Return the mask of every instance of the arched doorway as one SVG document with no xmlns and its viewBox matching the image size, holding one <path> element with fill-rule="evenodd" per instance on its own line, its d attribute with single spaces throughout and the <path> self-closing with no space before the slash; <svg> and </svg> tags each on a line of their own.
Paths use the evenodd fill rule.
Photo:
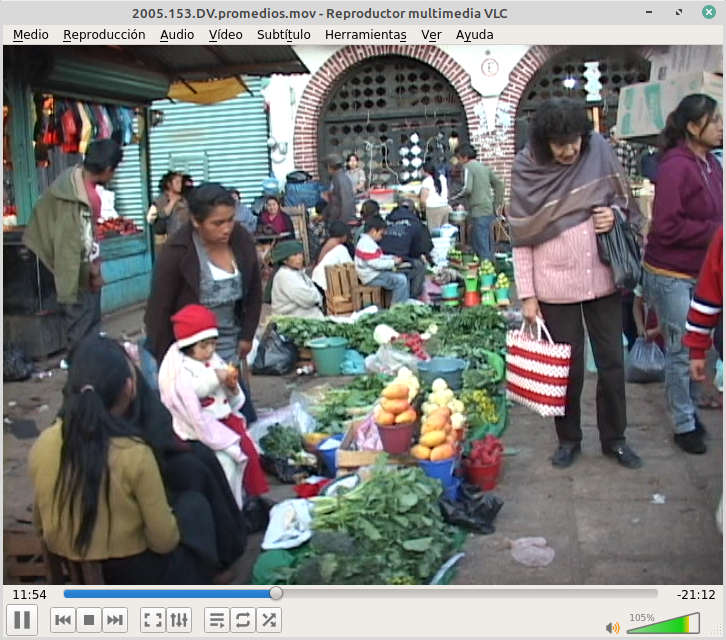
<svg viewBox="0 0 726 640">
<path fill-rule="evenodd" d="M 407 56 L 385 55 L 368 58 L 354 65 L 338 79 L 331 89 L 320 113 L 317 142 L 320 175 L 326 175 L 322 160 L 333 152 L 346 158 L 351 152 L 359 155 L 371 186 L 385 186 L 420 179 L 420 168 L 424 160 L 430 157 L 440 166 L 451 158 L 453 144 L 468 141 L 467 113 L 457 91 L 441 73 L 424 62 Z"/>
<path fill-rule="evenodd" d="M 611 46 L 573 46 L 566 49 L 547 60 L 527 84 L 517 108 L 515 134 L 517 151 L 526 143 L 529 118 L 543 101 L 552 97 L 571 97 L 586 100 L 588 93 L 586 89 L 586 62 L 599 62 L 601 92 L 601 100 L 588 103 L 597 111 L 600 132 L 605 132 L 616 123 L 619 92 L 623 86 L 649 81 L 651 63 L 644 55 L 643 47 Z"/>
</svg>

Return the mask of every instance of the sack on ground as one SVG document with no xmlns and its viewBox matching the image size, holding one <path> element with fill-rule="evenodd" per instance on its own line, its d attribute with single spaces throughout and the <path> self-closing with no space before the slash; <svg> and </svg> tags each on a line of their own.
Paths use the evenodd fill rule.
<svg viewBox="0 0 726 640">
<path fill-rule="evenodd" d="M 625 377 L 627 382 L 632 383 L 646 383 L 663 381 L 665 377 L 665 356 L 658 345 L 654 342 L 644 340 L 641 336 L 635 342 L 627 357 L 625 368 Z"/>
<path fill-rule="evenodd" d="M 251 371 L 256 375 L 283 376 L 290 373 L 298 359 L 299 352 L 297 347 L 290 341 L 279 334 L 273 325 L 266 333 L 259 345 L 256 357 Z"/>
<path fill-rule="evenodd" d="M 532 328 L 526 329 L 525 324 L 518 330 L 508 331 L 506 339 L 507 350 L 506 391 L 507 399 L 522 405 L 544 417 L 561 416 L 565 415 L 566 397 L 571 361 L 571 345 L 554 343 L 542 320 L 537 321 L 537 336 L 533 335 Z M 547 339 L 542 339 L 543 331 Z"/>
<path fill-rule="evenodd" d="M 35 369 L 34 364 L 23 349 L 18 345 L 10 343 L 4 346 L 3 377 L 4 382 L 22 381 L 29 379 Z"/>
<path fill-rule="evenodd" d="M 619 210 L 615 209 L 615 223 L 612 229 L 606 233 L 597 234 L 598 254 L 601 262 L 611 267 L 614 283 L 617 288 L 633 290 L 640 284 L 642 276 L 642 261 L 640 248 L 638 242 L 636 231 Z"/>
</svg>

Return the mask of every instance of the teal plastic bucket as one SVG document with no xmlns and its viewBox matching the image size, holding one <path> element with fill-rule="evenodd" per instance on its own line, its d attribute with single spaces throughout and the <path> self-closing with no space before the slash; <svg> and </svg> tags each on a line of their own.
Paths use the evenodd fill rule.
<svg viewBox="0 0 726 640">
<path fill-rule="evenodd" d="M 460 391 L 463 386 L 463 373 L 469 365 L 466 359 L 435 357 L 430 360 L 419 362 L 418 367 L 418 372 L 422 382 L 425 387 L 430 388 L 432 384 L 436 379 L 441 378 L 445 380 L 450 388 L 454 391 Z"/>
<path fill-rule="evenodd" d="M 449 459 L 438 461 L 419 460 L 419 463 L 425 474 L 429 477 L 440 481 L 445 491 L 449 489 L 456 484 L 457 479 L 454 473 L 457 457 L 453 457 Z"/>
<path fill-rule="evenodd" d="M 338 337 L 327 337 L 325 338 L 319 338 L 309 341 L 306 346 L 312 350 L 314 365 L 317 373 L 322 376 L 332 377 L 341 375 L 341 369 L 344 361 L 348 343 L 347 339 Z"/>
<path fill-rule="evenodd" d="M 442 286 L 442 298 L 450 299 L 458 297 L 459 293 L 459 283 L 450 283 Z"/>
</svg>

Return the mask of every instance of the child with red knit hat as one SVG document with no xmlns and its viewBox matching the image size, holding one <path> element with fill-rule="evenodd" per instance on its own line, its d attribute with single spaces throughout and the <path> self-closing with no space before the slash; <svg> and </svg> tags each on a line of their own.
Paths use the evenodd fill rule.
<svg viewBox="0 0 726 640">
<path fill-rule="evenodd" d="M 212 311 L 201 305 L 187 305 L 171 318 L 176 342 L 164 359 L 164 363 L 175 348 L 181 355 L 181 361 L 175 366 L 183 372 L 183 376 L 198 398 L 203 414 L 226 427 L 239 437 L 239 447 L 248 459 L 243 478 L 243 485 L 247 496 L 258 496 L 268 492 L 269 487 L 260 463 L 258 451 L 247 432 L 245 419 L 239 412 L 246 399 L 239 384 L 237 369 L 226 364 L 216 352 L 218 332 L 216 316 Z M 204 442 L 210 429 L 196 428 L 198 439 Z M 169 404 L 175 405 L 173 399 Z"/>
</svg>

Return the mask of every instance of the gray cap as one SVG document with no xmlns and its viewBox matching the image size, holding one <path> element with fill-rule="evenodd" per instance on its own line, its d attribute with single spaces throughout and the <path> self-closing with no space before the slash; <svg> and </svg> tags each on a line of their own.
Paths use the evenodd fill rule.
<svg viewBox="0 0 726 640">
<path fill-rule="evenodd" d="M 344 163 L 342 156 L 338 154 L 331 154 L 325 157 L 326 166 L 341 167 Z"/>
</svg>

